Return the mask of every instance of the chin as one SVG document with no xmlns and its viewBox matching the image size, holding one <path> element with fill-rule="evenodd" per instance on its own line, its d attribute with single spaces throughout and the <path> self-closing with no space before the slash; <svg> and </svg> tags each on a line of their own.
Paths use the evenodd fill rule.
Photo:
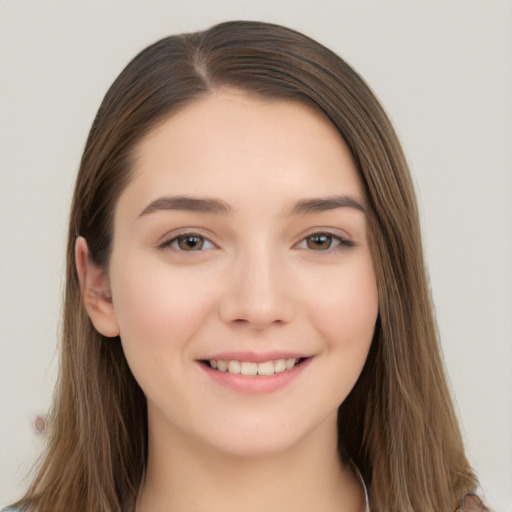
<svg viewBox="0 0 512 512">
<path fill-rule="evenodd" d="M 335 445 L 337 440 L 336 413 L 328 415 L 328 419 L 314 424 L 307 422 L 301 422 L 301 418 L 294 417 L 282 418 L 284 417 L 265 418 L 261 416 L 257 418 L 244 418 L 245 421 L 234 422 L 219 424 L 208 431 L 207 442 L 214 450 L 233 457 L 248 458 L 266 458 L 291 453 L 296 450 L 306 449 L 310 442 L 320 436 L 325 440 L 330 439 Z"/>
<path fill-rule="evenodd" d="M 299 444 L 297 439 L 292 439 L 288 436 L 277 436 L 273 433 L 269 435 L 265 435 L 265 433 L 258 433 L 254 435 L 249 434 L 245 436 L 235 437 L 228 440 L 217 440 L 211 444 L 215 450 L 229 457 L 258 459 L 256 458 L 267 458 L 277 456 L 285 453 Z"/>
</svg>

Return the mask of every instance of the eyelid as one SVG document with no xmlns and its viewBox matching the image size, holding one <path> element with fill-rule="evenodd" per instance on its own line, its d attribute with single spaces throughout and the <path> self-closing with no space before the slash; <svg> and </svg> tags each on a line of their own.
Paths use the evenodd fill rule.
<svg viewBox="0 0 512 512">
<path fill-rule="evenodd" d="M 330 228 L 314 228 L 302 236 L 300 240 L 295 244 L 294 243 L 294 248 L 298 248 L 313 251 L 313 250 L 306 247 L 299 247 L 300 244 L 306 243 L 307 239 L 313 236 L 318 235 L 328 235 L 339 241 L 339 244 L 334 247 L 324 250 L 319 250 L 313 252 L 329 252 L 337 249 L 341 247 L 347 248 L 352 247 L 356 245 L 348 234 L 338 229 Z"/>
<path fill-rule="evenodd" d="M 165 235 L 158 244 L 156 248 L 161 249 L 171 248 L 178 252 L 203 252 L 210 249 L 218 247 L 209 237 L 197 229 L 191 228 L 182 228 L 184 229 L 176 230 Z M 194 237 L 201 238 L 210 245 L 210 247 L 204 248 L 195 251 L 193 250 L 187 251 L 171 246 L 175 243 L 182 237 Z"/>
<path fill-rule="evenodd" d="M 165 235 L 157 245 L 157 249 L 165 249 L 170 247 L 179 252 L 202 252 L 214 248 L 218 248 L 217 244 L 211 240 L 210 235 L 205 234 L 201 229 L 191 228 L 185 228 L 173 231 Z M 299 241 L 293 244 L 293 248 L 297 248 L 314 251 L 305 247 L 298 247 L 306 242 L 308 238 L 317 235 L 328 235 L 340 242 L 334 247 L 329 247 L 328 249 L 315 251 L 316 252 L 329 252 L 337 249 L 340 247 L 352 247 L 356 244 L 352 241 L 350 236 L 345 232 L 335 228 L 328 228 L 319 227 L 310 230 L 302 235 Z M 171 246 L 181 238 L 186 236 L 201 238 L 210 246 L 195 251 L 193 250 L 187 251 Z"/>
</svg>

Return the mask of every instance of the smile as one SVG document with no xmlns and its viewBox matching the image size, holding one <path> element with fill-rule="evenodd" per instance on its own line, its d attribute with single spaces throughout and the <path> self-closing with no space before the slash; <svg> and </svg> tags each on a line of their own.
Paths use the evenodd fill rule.
<svg viewBox="0 0 512 512">
<path fill-rule="evenodd" d="M 295 358 L 289 358 L 287 359 L 280 359 L 261 362 L 256 362 L 232 360 L 212 359 L 206 362 L 211 368 L 222 372 L 226 372 L 232 374 L 240 374 L 246 376 L 269 376 L 285 372 L 291 370 L 303 360 Z"/>
<path fill-rule="evenodd" d="M 244 354 L 226 353 L 217 355 L 215 359 L 206 359 L 198 360 L 199 366 L 207 377 L 223 387 L 239 393 L 254 395 L 276 392 L 290 385 L 301 375 L 313 360 L 314 356 L 301 356 L 289 357 L 294 354 L 276 354 L 272 355 L 254 354 Z"/>
</svg>

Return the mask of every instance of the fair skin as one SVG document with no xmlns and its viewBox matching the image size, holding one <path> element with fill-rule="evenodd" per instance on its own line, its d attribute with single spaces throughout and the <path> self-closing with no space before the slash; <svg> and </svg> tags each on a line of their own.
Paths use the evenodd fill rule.
<svg viewBox="0 0 512 512">
<path fill-rule="evenodd" d="M 77 265 L 85 306 L 96 329 L 107 337 L 120 336 L 127 360 L 148 401 L 149 450 L 147 473 L 137 506 L 138 512 L 189 511 L 333 511 L 358 512 L 365 506 L 361 487 L 351 470 L 340 463 L 337 453 L 337 410 L 355 383 L 367 358 L 378 310 L 378 299 L 367 235 L 364 194 L 349 151 L 327 119 L 302 104 L 283 101 L 262 101 L 233 90 L 221 90 L 192 103 L 155 128 L 139 145 L 132 178 L 120 196 L 115 210 L 113 243 L 108 275 L 89 260 L 86 240 L 79 238 L 76 245 Z"/>
</svg>

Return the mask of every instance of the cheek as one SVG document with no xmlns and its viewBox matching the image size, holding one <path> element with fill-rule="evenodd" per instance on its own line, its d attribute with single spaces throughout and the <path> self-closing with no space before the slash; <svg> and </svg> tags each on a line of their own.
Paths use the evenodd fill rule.
<svg viewBox="0 0 512 512">
<path fill-rule="evenodd" d="M 318 408 L 325 406 L 334 412 L 346 398 L 357 381 L 367 358 L 374 332 L 378 313 L 378 297 L 375 280 L 370 259 L 352 262 L 334 272 L 329 268 L 324 276 L 316 275 L 316 287 L 312 288 L 316 292 L 309 295 L 309 322 L 321 338 L 324 348 L 317 359 L 320 378 L 303 393 Z M 322 290 L 317 286 L 320 282 L 326 283 Z"/>
<path fill-rule="evenodd" d="M 317 328 L 334 348 L 361 347 L 362 350 L 367 350 L 372 339 L 378 312 L 378 296 L 375 279 L 370 261 L 364 261 L 359 264 L 351 266 L 335 277 L 328 280 L 328 286 L 315 294 L 313 313 Z"/>
<path fill-rule="evenodd" d="M 124 261 L 116 266 L 116 271 L 112 276 L 112 292 L 116 317 L 119 324 L 121 338 L 128 358 L 131 352 L 137 352 L 138 357 L 158 359 L 166 352 L 174 352 L 187 349 L 187 342 L 207 319 L 211 312 L 211 304 L 210 289 L 198 282 L 190 283 L 190 272 L 170 272 L 166 266 L 153 262 Z"/>
</svg>

